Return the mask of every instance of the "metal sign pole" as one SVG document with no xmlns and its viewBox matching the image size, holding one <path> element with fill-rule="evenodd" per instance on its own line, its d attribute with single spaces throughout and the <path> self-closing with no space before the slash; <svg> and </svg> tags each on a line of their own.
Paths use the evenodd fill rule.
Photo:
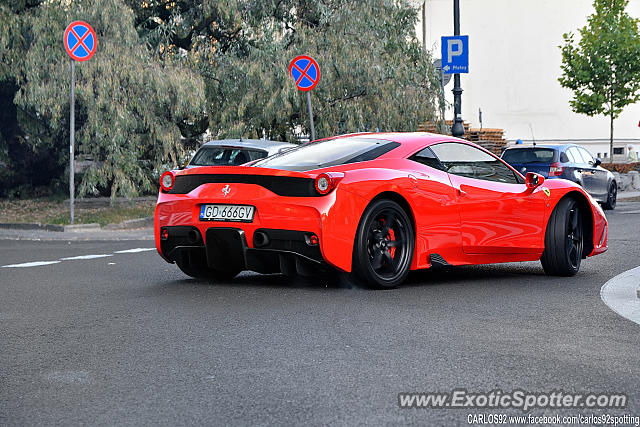
<svg viewBox="0 0 640 427">
<path fill-rule="evenodd" d="M 75 122 L 75 61 L 71 59 L 71 78 L 70 101 L 70 179 L 69 183 L 70 199 L 70 224 L 74 224 L 74 195 L 75 191 L 74 176 L 74 144 Z"/>
<path fill-rule="evenodd" d="M 454 77 L 454 87 L 453 91 L 454 97 L 454 122 L 452 128 L 452 135 L 455 137 L 463 137 L 465 131 L 461 111 L 461 95 L 463 91 L 461 87 L 460 74 L 455 72 Z M 460 36 L 460 13 L 459 0 L 454 0 L 454 36 Z"/>
<path fill-rule="evenodd" d="M 315 140 L 316 139 L 315 135 L 315 131 L 313 115 L 311 101 L 310 95 L 310 91 L 306 92 L 308 108 L 310 120 L 311 134 L 311 141 Z"/>
</svg>

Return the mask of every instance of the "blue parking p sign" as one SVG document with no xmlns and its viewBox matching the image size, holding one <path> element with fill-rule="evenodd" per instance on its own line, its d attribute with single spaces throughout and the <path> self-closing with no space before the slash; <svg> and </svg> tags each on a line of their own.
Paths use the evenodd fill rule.
<svg viewBox="0 0 640 427">
<path fill-rule="evenodd" d="M 444 74 L 448 74 L 469 73 L 469 57 L 468 44 L 469 36 L 443 36 L 441 40 L 442 70 Z"/>
</svg>

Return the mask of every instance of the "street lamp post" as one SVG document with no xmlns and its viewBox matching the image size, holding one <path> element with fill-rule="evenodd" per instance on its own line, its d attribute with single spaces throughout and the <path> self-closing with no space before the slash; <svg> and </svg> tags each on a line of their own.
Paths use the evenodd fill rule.
<svg viewBox="0 0 640 427">
<path fill-rule="evenodd" d="M 454 95 L 454 123 L 452 127 L 452 135 L 456 137 L 462 137 L 464 134 L 464 129 L 461 111 L 461 95 L 463 91 L 460 84 L 460 74 L 456 73 L 454 76 L 454 87 L 452 91 Z M 460 15 L 459 0 L 454 0 L 454 36 L 460 36 Z"/>
</svg>

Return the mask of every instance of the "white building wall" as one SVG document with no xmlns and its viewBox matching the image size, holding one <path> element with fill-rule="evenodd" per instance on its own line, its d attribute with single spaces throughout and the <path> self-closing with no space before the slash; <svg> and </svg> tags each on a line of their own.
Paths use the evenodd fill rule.
<svg viewBox="0 0 640 427">
<path fill-rule="evenodd" d="M 463 92 L 462 99 L 463 119 L 472 123 L 472 127 L 479 127 L 478 110 L 482 109 L 484 127 L 504 128 L 508 140 L 574 141 L 586 146 L 593 154 L 608 153 L 609 119 L 603 116 L 590 117 L 573 113 L 570 108 L 571 91 L 561 87 L 558 81 L 561 71 L 561 51 L 559 47 L 563 42 L 562 33 L 576 30 L 587 23 L 587 18 L 593 11 L 592 0 L 460 0 L 461 20 L 461 34 L 469 35 L 470 73 L 461 75 Z M 440 58 L 440 36 L 453 34 L 453 0 L 426 0 L 426 48 L 432 50 L 435 58 Z M 625 154 L 632 145 L 632 152 L 640 151 L 640 102 L 627 107 L 615 123 L 616 146 L 625 148 Z M 626 12 L 635 17 L 640 17 L 640 0 L 631 0 Z M 444 88 L 448 102 L 453 103 L 453 80 Z M 418 39 L 422 39 L 422 21 L 417 26 Z M 450 107 L 447 118 L 452 118 L 453 114 Z"/>
</svg>

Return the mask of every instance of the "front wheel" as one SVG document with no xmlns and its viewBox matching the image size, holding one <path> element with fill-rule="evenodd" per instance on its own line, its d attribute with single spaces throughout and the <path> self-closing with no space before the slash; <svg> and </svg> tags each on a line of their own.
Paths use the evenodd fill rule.
<svg viewBox="0 0 640 427">
<path fill-rule="evenodd" d="M 574 276 L 579 270 L 583 253 L 583 240 L 584 236 L 580 208 L 576 200 L 567 198 L 560 201 L 553 211 L 548 222 L 545 237 L 545 248 L 541 260 L 543 268 L 547 274 L 559 276 Z"/>
<path fill-rule="evenodd" d="M 396 203 L 390 200 L 379 200 L 368 207 L 365 211 L 359 225 L 354 246 L 353 261 L 353 274 L 356 280 L 371 288 L 380 289 L 387 289 L 395 287 L 402 283 L 407 277 L 413 257 L 414 243 L 414 232 L 412 224 L 406 212 Z"/>
<path fill-rule="evenodd" d="M 608 193 L 606 202 L 602 205 L 603 209 L 607 210 L 611 210 L 615 209 L 617 202 L 617 185 L 615 181 L 612 181 L 609 185 L 608 189 Z"/>
</svg>

